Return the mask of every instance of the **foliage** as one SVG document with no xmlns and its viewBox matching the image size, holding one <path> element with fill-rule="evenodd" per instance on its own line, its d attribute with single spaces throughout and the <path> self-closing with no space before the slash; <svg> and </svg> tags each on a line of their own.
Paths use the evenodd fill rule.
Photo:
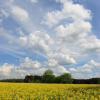
<svg viewBox="0 0 100 100">
<path fill-rule="evenodd" d="M 53 75 L 53 71 L 48 69 L 48 70 L 45 71 L 43 75 L 43 76 L 48 75 Z"/>
<path fill-rule="evenodd" d="M 43 75 L 42 78 L 42 82 L 45 83 L 54 83 L 55 81 L 55 74 L 54 76 L 53 71 L 49 70 L 46 70 Z"/>
<path fill-rule="evenodd" d="M 73 79 L 73 83 L 76 84 L 100 84 L 100 78 L 93 78 L 89 79 Z"/>
<path fill-rule="evenodd" d="M 59 82 L 62 83 L 72 83 L 72 79 L 71 74 L 67 73 L 66 73 L 62 74 L 62 75 L 57 78 L 59 78 Z"/>
<path fill-rule="evenodd" d="M 29 75 L 25 76 L 24 82 L 29 83 L 33 82 L 34 81 L 34 77 L 32 75 Z"/>
<path fill-rule="evenodd" d="M 24 79 L 4 79 L 0 80 L 0 82 L 6 82 L 19 83 L 23 83 L 24 81 Z"/>
<path fill-rule="evenodd" d="M 43 75 L 42 80 L 43 83 L 55 83 L 55 76 L 53 75 Z"/>
<path fill-rule="evenodd" d="M 72 77 L 71 77 L 71 74 L 68 73 L 65 73 L 59 76 L 56 76 L 53 74 L 53 71 L 50 70 L 46 70 L 42 76 L 32 76 L 32 75 L 28 75 L 25 77 L 24 82 L 29 83 L 29 82 L 43 82 L 43 83 L 72 83 Z M 38 78 L 38 79 L 37 78 Z M 37 81 L 38 80 L 38 81 Z"/>
<path fill-rule="evenodd" d="M 70 84 L 68 83 L 79 84 L 100 84 L 100 78 L 96 78 L 86 79 L 73 79 L 71 75 L 72 74 L 67 73 L 63 73 L 63 74 L 59 76 L 55 76 L 52 70 L 46 70 L 43 74 L 42 76 L 36 75 L 32 76 L 34 75 L 27 75 L 26 74 L 25 79 L 6 79 L 0 80 L 0 82 L 18 82 L 23 83 L 21 82 L 30 83 L 67 83 Z"/>
</svg>

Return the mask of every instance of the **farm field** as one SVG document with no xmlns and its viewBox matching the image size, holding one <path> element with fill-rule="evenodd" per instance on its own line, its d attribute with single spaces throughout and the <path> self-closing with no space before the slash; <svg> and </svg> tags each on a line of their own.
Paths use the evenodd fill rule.
<svg viewBox="0 0 100 100">
<path fill-rule="evenodd" d="M 89 85 L 85 84 L 87 85 L 71 84 L 48 84 L 32 83 L 2 83 L 1 81 L 0 86 L 0 100 L 100 100 L 100 85 Z"/>
</svg>

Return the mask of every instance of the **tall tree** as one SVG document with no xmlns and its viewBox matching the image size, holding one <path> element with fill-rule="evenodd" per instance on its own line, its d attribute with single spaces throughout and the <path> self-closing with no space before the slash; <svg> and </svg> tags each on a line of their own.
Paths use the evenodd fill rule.
<svg viewBox="0 0 100 100">
<path fill-rule="evenodd" d="M 24 81 L 24 82 L 29 83 L 33 82 L 34 78 L 34 76 L 30 75 L 26 75 Z"/>
<path fill-rule="evenodd" d="M 42 78 L 42 82 L 47 83 L 54 83 L 55 81 L 55 74 L 54 76 L 53 71 L 50 70 L 46 70 L 43 75 Z"/>
<path fill-rule="evenodd" d="M 72 83 L 73 80 L 71 74 L 67 73 L 65 73 L 57 77 L 57 81 L 60 83 Z"/>
</svg>

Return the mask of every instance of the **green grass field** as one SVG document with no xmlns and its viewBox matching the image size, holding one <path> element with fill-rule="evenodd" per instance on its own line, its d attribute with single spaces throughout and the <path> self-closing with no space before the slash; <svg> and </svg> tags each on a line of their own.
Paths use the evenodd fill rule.
<svg viewBox="0 0 100 100">
<path fill-rule="evenodd" d="M 71 84 L 72 85 L 68 84 L 41 84 L 35 83 L 37 84 L 31 83 L 0 83 L 0 100 L 100 100 L 100 85 L 79 85 L 73 84 L 75 85 Z"/>
</svg>

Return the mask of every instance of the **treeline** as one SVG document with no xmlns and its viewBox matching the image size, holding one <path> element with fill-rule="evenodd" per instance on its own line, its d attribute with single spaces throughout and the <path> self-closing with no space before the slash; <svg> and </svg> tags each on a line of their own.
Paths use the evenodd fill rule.
<svg viewBox="0 0 100 100">
<path fill-rule="evenodd" d="M 100 84 L 100 78 L 96 78 L 86 79 L 76 79 L 72 78 L 71 74 L 67 73 L 63 73 L 63 74 L 59 76 L 55 76 L 51 70 L 47 70 L 47 72 L 46 70 L 42 76 L 34 75 L 35 76 L 31 75 L 27 75 L 24 80 L 25 83 L 66 83 L 70 84 L 68 83 L 72 84 L 70 83 L 75 84 Z"/>
<path fill-rule="evenodd" d="M 56 76 L 54 75 L 53 71 L 49 70 L 47 70 L 43 73 L 44 74 L 40 76 L 38 75 L 26 75 L 24 79 L 9 79 L 1 80 L 1 82 L 16 82 L 17 84 L 17 82 L 21 83 L 25 82 L 23 83 L 57 83 L 72 84 L 100 84 L 100 78 L 96 78 L 86 79 L 76 79 L 72 78 L 71 74 L 67 73 L 63 73 L 62 75 Z"/>
<path fill-rule="evenodd" d="M 31 75 L 27 75 L 24 80 L 25 83 L 72 83 L 73 81 L 71 74 L 67 73 L 65 73 L 59 76 L 56 76 L 52 73 L 54 72 L 50 70 L 46 70 L 42 76 L 34 75 L 35 76 Z"/>
<path fill-rule="evenodd" d="M 73 79 L 73 83 L 76 84 L 100 84 L 100 78 L 93 78 L 89 79 Z"/>
<path fill-rule="evenodd" d="M 0 82 L 6 82 L 19 83 L 23 83 L 24 81 L 24 79 L 4 79 L 0 80 Z"/>
</svg>

